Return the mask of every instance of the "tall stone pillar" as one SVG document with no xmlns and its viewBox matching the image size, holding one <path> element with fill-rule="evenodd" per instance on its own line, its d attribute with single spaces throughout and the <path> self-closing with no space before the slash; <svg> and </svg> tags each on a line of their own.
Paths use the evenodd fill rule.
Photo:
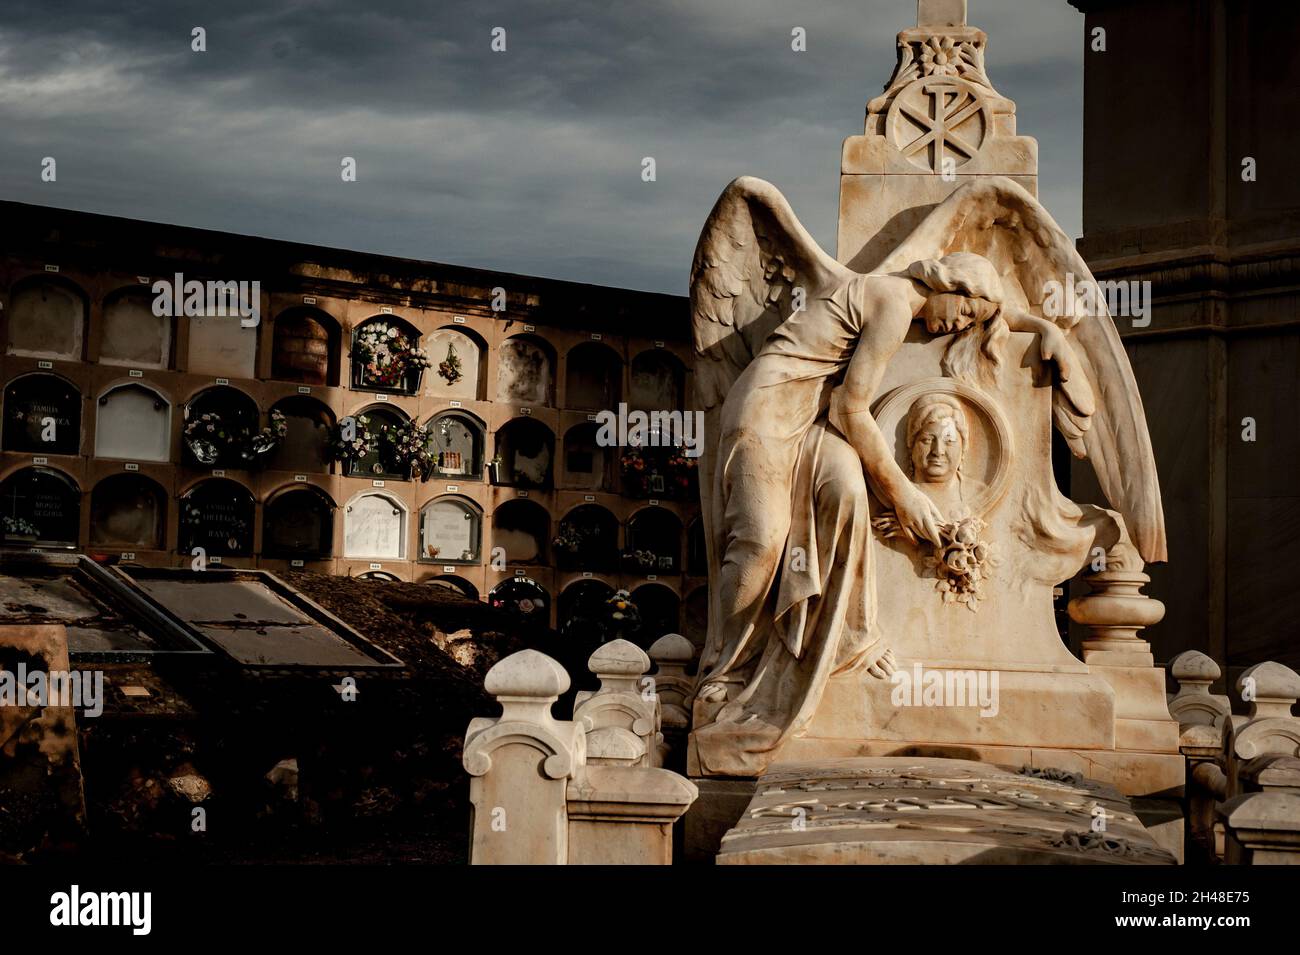
<svg viewBox="0 0 1300 955">
<path fill-rule="evenodd" d="M 837 258 L 857 271 L 868 272 L 914 228 L 930 209 L 971 177 L 1008 176 L 1037 196 L 1037 143 L 1033 138 L 1016 135 L 1015 104 L 995 90 L 985 71 L 986 33 L 966 24 L 966 0 L 919 0 L 917 25 L 898 34 L 898 64 L 882 95 L 868 102 L 864 135 L 847 137 L 843 145 Z"/>
</svg>

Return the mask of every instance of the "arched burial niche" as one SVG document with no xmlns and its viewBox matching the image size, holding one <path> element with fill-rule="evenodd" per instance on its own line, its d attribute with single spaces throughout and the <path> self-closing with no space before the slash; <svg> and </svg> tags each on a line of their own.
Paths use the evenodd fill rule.
<svg viewBox="0 0 1300 955">
<path fill-rule="evenodd" d="M 549 621 L 550 609 L 550 597 L 547 591 L 533 579 L 522 576 L 516 576 L 502 581 L 489 592 L 489 603 L 492 607 L 506 611 L 514 615 L 524 623 L 531 626 L 545 627 Z"/>
<path fill-rule="evenodd" d="M 55 454 L 74 455 L 79 451 L 81 439 L 82 396 L 73 384 L 58 376 L 43 374 L 29 374 L 17 378 L 4 389 L 4 403 L 3 450 L 39 454 Z"/>
<path fill-rule="evenodd" d="M 105 478 L 94 487 L 91 494 L 90 545 L 116 549 L 137 549 L 164 550 L 167 498 L 163 488 L 154 481 L 144 475 L 123 473 Z"/>
<path fill-rule="evenodd" d="M 437 456 L 431 476 L 447 478 L 478 481 L 482 479 L 485 427 L 477 418 L 465 412 L 451 411 L 434 416 L 426 423 L 426 430 L 430 435 L 433 449 Z"/>
<path fill-rule="evenodd" d="M 674 355 L 664 349 L 653 349 L 640 353 L 631 362 L 628 403 L 630 408 L 647 411 L 670 411 L 684 409 L 685 367 Z"/>
<path fill-rule="evenodd" d="M 500 346 L 498 367 L 497 400 L 524 406 L 548 406 L 554 404 L 554 380 L 555 354 L 551 346 L 542 339 L 527 334 L 510 338 Z"/>
<path fill-rule="evenodd" d="M 216 291 L 224 297 L 224 304 L 214 303 L 208 314 L 190 316 L 188 320 L 189 334 L 187 369 L 190 373 L 217 377 L 250 379 L 256 377 L 256 358 L 259 327 L 244 323 L 250 320 L 239 315 L 239 296 L 231 289 Z"/>
<path fill-rule="evenodd" d="M 607 410 L 616 410 L 621 394 L 622 361 L 616 352 L 606 345 L 596 342 L 585 342 L 574 347 L 566 354 L 565 391 L 565 407 L 592 411 Z"/>
<path fill-rule="evenodd" d="M 8 476 L 0 485 L 0 526 L 3 530 L 5 544 L 12 546 L 36 546 L 75 549 L 79 540 L 81 495 L 77 484 L 71 478 L 59 471 L 43 467 L 26 467 Z"/>
<path fill-rule="evenodd" d="M 477 563 L 480 559 L 483 514 L 473 502 L 459 496 L 446 496 L 431 500 L 420 511 L 420 560 L 443 563 Z"/>
<path fill-rule="evenodd" d="M 16 284 L 11 291 L 7 316 L 7 333 L 6 352 L 11 355 L 71 361 L 82 360 L 87 311 L 86 297 L 76 286 L 61 279 L 44 276 L 36 276 Z"/>
<path fill-rule="evenodd" d="M 599 426 L 591 421 L 572 426 L 564 435 L 562 455 L 560 461 L 560 485 L 567 488 L 597 491 L 607 491 L 613 488 L 613 453 L 610 447 L 600 445 L 597 440 Z"/>
<path fill-rule="evenodd" d="M 154 296 L 144 286 L 119 290 L 106 299 L 103 309 L 103 322 L 98 361 L 102 364 L 140 368 L 165 369 L 170 366 L 172 348 L 174 319 L 170 316 L 155 316 L 153 309 Z"/>
<path fill-rule="evenodd" d="M 326 313 L 319 309 L 306 306 L 290 309 L 278 315 L 274 322 L 272 353 L 272 377 L 278 380 L 326 386 L 338 384 L 339 378 L 341 330 L 338 323 Z"/>
<path fill-rule="evenodd" d="M 399 500 L 379 491 L 367 491 L 359 494 L 346 506 L 344 518 L 344 557 L 352 558 L 400 560 L 405 558 L 407 509 Z"/>
<path fill-rule="evenodd" d="M 368 571 L 358 575 L 358 579 L 379 581 L 389 583 L 400 583 L 401 579 L 396 575 L 389 572 L 381 571 Z"/>
<path fill-rule="evenodd" d="M 251 397 L 236 388 L 222 385 L 209 388 L 196 395 L 187 403 L 184 413 L 186 434 L 182 439 L 187 463 L 206 468 L 249 468 L 255 460 L 240 452 L 251 449 L 253 437 L 261 431 L 260 413 L 257 405 Z"/>
<path fill-rule="evenodd" d="M 426 380 L 426 392 L 440 397 L 476 400 L 486 398 L 483 377 L 487 355 L 485 343 L 470 331 L 453 327 L 442 327 L 426 336 L 426 349 L 431 364 Z"/>
<path fill-rule="evenodd" d="M 638 512 L 628 521 L 626 546 L 624 553 L 626 571 L 640 575 L 657 574 L 673 574 L 679 572 L 681 547 L 681 523 L 673 513 L 663 508 L 647 507 Z"/>
<path fill-rule="evenodd" d="M 603 581 L 592 579 L 574 581 L 562 591 L 559 597 L 557 627 L 563 637 L 593 643 L 601 642 L 609 613 L 605 604 L 614 594 L 614 589 Z"/>
<path fill-rule="evenodd" d="M 267 457 L 267 467 L 274 470 L 312 472 L 328 472 L 331 464 L 330 448 L 335 420 L 333 412 L 323 402 L 308 396 L 298 395 L 282 399 L 274 405 L 272 410 L 283 415 L 285 419 L 285 435 L 279 446 Z"/>
<path fill-rule="evenodd" d="M 262 554 L 269 557 L 309 560 L 326 559 L 332 555 L 335 503 L 322 489 L 312 486 L 295 485 L 274 494 L 264 505 Z"/>
<path fill-rule="evenodd" d="M 95 437 L 95 457 L 142 461 L 168 461 L 170 457 L 171 433 L 171 406 L 160 394 L 142 385 L 130 384 L 113 387 L 100 396 L 97 402 Z"/>
<path fill-rule="evenodd" d="M 418 392 L 424 368 L 428 361 L 427 355 L 420 347 L 420 332 L 412 324 L 391 315 L 381 315 L 364 320 L 353 329 L 351 349 L 352 387 L 360 390 L 407 394 L 414 394 Z"/>
<path fill-rule="evenodd" d="M 456 575 L 438 575 L 423 581 L 429 585 L 442 587 L 468 599 L 479 600 L 479 591 L 472 583 Z"/>
<path fill-rule="evenodd" d="M 206 556 L 247 556 L 253 552 L 256 503 L 252 493 L 242 485 L 230 479 L 213 478 L 201 481 L 180 497 L 178 545 L 180 553 L 194 555 L 194 548 L 202 548 Z"/>
<path fill-rule="evenodd" d="M 585 504 L 574 508 L 560 521 L 557 535 L 553 542 L 557 565 L 563 570 L 590 571 L 595 572 L 616 571 L 618 562 L 618 524 L 612 513 L 597 504 Z"/>
<path fill-rule="evenodd" d="M 642 624 L 634 641 L 644 649 L 648 648 L 658 638 L 668 633 L 680 632 L 678 623 L 679 613 L 679 599 L 671 589 L 662 584 L 650 583 L 637 588 L 631 595 L 632 602 L 637 606 Z"/>
<path fill-rule="evenodd" d="M 492 515 L 492 539 L 493 555 L 503 557 L 508 564 L 544 564 L 548 563 L 549 516 L 545 509 L 535 501 L 516 499 L 502 503 Z"/>
<path fill-rule="evenodd" d="M 370 438 L 372 449 L 362 456 L 351 460 L 348 466 L 348 475 L 397 480 L 411 480 L 411 471 L 397 453 L 395 445 L 384 437 L 386 428 L 391 435 L 410 424 L 411 419 L 398 408 L 377 405 L 355 415 L 355 419 Z"/>
<path fill-rule="evenodd" d="M 545 488 L 551 485 L 551 470 L 555 438 L 549 428 L 532 418 L 516 418 L 505 423 L 496 433 L 496 462 L 494 481 L 498 485 L 525 488 Z"/>
</svg>

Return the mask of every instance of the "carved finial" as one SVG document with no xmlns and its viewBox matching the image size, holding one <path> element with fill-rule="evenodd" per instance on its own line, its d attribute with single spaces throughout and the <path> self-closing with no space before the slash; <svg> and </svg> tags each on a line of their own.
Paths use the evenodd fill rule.
<svg viewBox="0 0 1300 955">
<path fill-rule="evenodd" d="M 558 663 L 548 656 L 532 649 L 527 649 L 510 655 L 497 662 L 486 674 L 485 685 L 487 692 L 497 697 L 518 697 L 555 698 L 567 691 L 569 684 L 568 674 Z"/>
<path fill-rule="evenodd" d="M 1170 662 L 1170 673 L 1177 682 L 1194 686 L 1207 687 L 1220 677 L 1221 670 L 1214 660 L 1205 654 L 1194 650 L 1188 650 L 1177 655 Z"/>
<path fill-rule="evenodd" d="M 1223 721 L 1231 712 L 1230 704 L 1226 696 L 1210 694 L 1210 686 L 1221 674 L 1219 666 L 1206 654 L 1193 650 L 1188 650 L 1177 655 L 1170 662 L 1169 671 L 1179 685 L 1179 690 L 1168 702 L 1169 712 L 1184 728 L 1194 726 L 1221 726 Z"/>
<path fill-rule="evenodd" d="M 1288 667 L 1272 661 L 1267 661 L 1250 667 L 1243 672 L 1236 683 L 1243 700 L 1251 704 L 1249 713 L 1252 720 L 1267 717 L 1290 718 L 1292 708 L 1300 697 L 1300 676 Z"/>
<path fill-rule="evenodd" d="M 688 639 L 679 634 L 666 634 L 654 642 L 649 649 L 649 657 L 656 663 L 661 665 L 665 663 L 687 665 L 691 662 L 695 654 L 695 647 Z"/>
<path fill-rule="evenodd" d="M 485 689 L 502 704 L 502 721 L 517 720 L 547 722 L 551 720 L 550 706 L 570 687 L 569 675 L 558 662 L 537 650 L 527 649 L 513 654 L 497 662 L 488 672 L 485 679 Z"/>
<path fill-rule="evenodd" d="M 963 26 L 967 25 L 967 0 L 918 0 L 917 27 L 940 27 Z"/>
</svg>

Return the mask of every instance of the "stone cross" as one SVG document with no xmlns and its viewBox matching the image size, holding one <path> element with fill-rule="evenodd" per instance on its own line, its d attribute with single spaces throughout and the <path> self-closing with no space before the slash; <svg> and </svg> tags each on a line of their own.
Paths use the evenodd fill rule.
<svg viewBox="0 0 1300 955">
<path fill-rule="evenodd" d="M 967 0 L 918 0 L 917 27 L 940 27 L 965 26 L 967 22 Z"/>
</svg>

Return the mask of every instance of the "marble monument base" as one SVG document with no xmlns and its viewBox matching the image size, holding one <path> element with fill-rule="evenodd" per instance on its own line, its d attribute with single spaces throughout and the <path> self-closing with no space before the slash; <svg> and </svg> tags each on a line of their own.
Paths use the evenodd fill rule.
<svg viewBox="0 0 1300 955">
<path fill-rule="evenodd" d="M 963 759 L 888 757 L 832 759 L 775 764 L 757 780 L 756 793 L 734 827 L 722 837 L 718 864 L 1037 864 L 1170 865 L 1176 858 L 1156 843 L 1124 796 L 1113 786 L 1075 774 L 1049 770 L 1045 775 Z"/>
<path fill-rule="evenodd" d="M 1149 668 L 1142 672 L 1082 664 L 1020 670 L 1004 665 L 995 671 L 956 663 L 922 665 L 922 689 L 852 674 L 831 678 L 814 717 L 802 733 L 786 742 L 776 753 L 772 762 L 802 762 L 851 757 L 916 756 L 966 759 L 1079 773 L 1112 785 L 1125 795 L 1149 797 L 1178 795 L 1185 780 L 1185 764 L 1177 745 L 1177 726 L 1164 708 L 1162 670 Z M 688 774 L 693 778 L 724 775 L 713 771 L 692 735 L 688 751 Z M 944 696 L 926 697 L 923 683 L 932 679 L 945 685 Z M 915 661 L 899 661 L 901 672 L 916 673 Z M 697 703 L 696 726 L 710 719 Z"/>
</svg>

